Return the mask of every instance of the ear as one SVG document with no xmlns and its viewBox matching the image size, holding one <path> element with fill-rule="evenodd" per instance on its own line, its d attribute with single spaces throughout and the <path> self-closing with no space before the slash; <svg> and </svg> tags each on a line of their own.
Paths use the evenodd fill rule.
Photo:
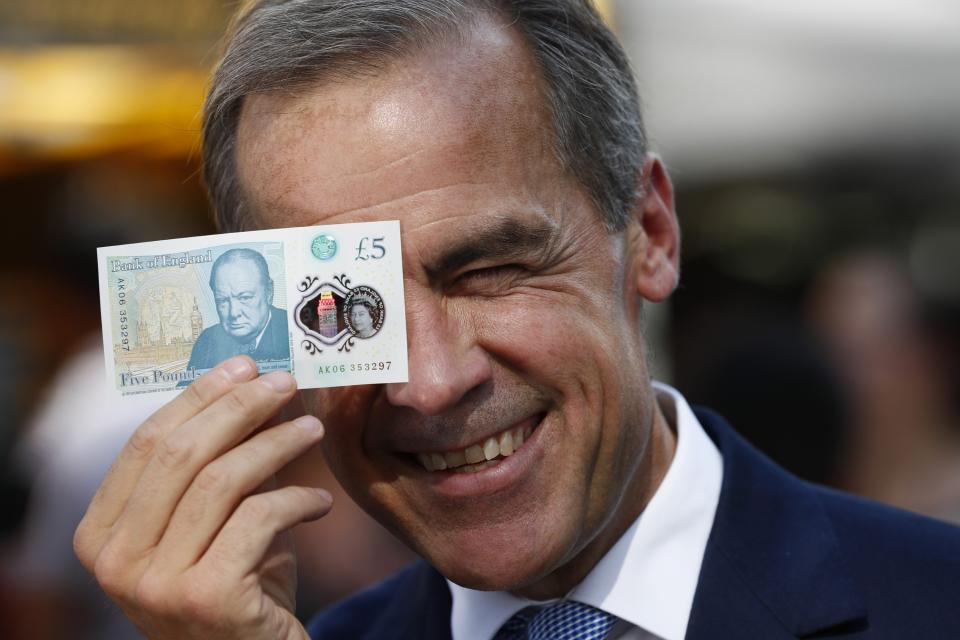
<svg viewBox="0 0 960 640">
<path fill-rule="evenodd" d="M 638 195 L 627 231 L 629 258 L 631 266 L 631 284 L 644 299 L 654 302 L 665 300 L 677 287 L 679 279 L 680 233 L 674 205 L 673 187 L 665 167 L 657 155 L 647 153 L 639 180 Z"/>
</svg>

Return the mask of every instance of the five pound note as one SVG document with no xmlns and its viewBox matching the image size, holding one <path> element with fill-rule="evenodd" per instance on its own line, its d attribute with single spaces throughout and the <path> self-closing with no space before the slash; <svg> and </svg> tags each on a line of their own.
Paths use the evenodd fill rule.
<svg viewBox="0 0 960 640">
<path fill-rule="evenodd" d="M 255 360 L 261 373 L 277 370 L 290 371 L 301 388 L 309 388 L 407 381 L 407 351 L 399 221 L 386 221 L 244 232 L 98 248 L 99 287 L 108 384 L 117 395 L 174 394 L 219 363 L 235 355 L 246 354 Z"/>
</svg>

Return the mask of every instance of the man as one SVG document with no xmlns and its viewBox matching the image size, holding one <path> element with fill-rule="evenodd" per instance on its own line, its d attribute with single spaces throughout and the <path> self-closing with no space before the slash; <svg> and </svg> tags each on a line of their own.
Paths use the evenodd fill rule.
<svg viewBox="0 0 960 640">
<path fill-rule="evenodd" d="M 210 91 L 204 128 L 207 176 L 223 229 L 400 219 L 402 228 L 410 382 L 303 392 L 307 416 L 260 431 L 261 424 L 294 396 L 294 379 L 280 372 L 257 377 L 248 359 L 234 358 L 200 379 L 138 430 L 101 487 L 75 537 L 76 553 L 150 638 L 307 638 L 307 632 L 292 615 L 292 555 L 281 534 L 298 522 L 321 517 L 331 506 L 321 490 L 268 486 L 273 471 L 319 442 L 342 485 L 360 504 L 426 560 L 311 622 L 314 638 L 631 638 L 956 637 L 960 624 L 955 602 L 960 536 L 954 529 L 809 487 L 777 470 L 711 414 L 694 415 L 679 394 L 649 382 L 643 338 L 642 302 L 664 300 L 678 284 L 679 241 L 671 183 L 660 160 L 646 152 L 633 81 L 619 46 L 584 0 L 332 0 L 257 3 L 239 23 Z"/>
<path fill-rule="evenodd" d="M 228 250 L 219 256 L 211 268 L 210 284 L 215 300 L 219 323 L 204 330 L 195 342 L 187 367 L 202 370 L 209 369 L 232 356 L 245 353 L 257 361 L 289 360 L 289 343 L 286 312 L 273 306 L 273 282 L 269 275 L 268 267 L 263 255 L 253 249 L 239 248 Z"/>
</svg>

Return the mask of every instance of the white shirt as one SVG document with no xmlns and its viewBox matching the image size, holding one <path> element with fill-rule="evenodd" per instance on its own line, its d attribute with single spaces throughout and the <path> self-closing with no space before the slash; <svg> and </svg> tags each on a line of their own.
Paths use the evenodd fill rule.
<svg viewBox="0 0 960 640">
<path fill-rule="evenodd" d="M 707 541 L 713 523 L 722 484 L 723 466 L 719 451 L 703 430 L 685 399 L 669 386 L 654 382 L 658 400 L 669 422 L 676 430 L 677 446 L 668 471 L 644 511 L 580 584 L 573 589 L 566 598 L 591 605 L 614 615 L 623 621 L 609 635 L 624 640 L 682 640 L 685 635 Z M 451 628 L 453 640 L 490 639 L 513 614 L 530 604 L 545 604 L 527 600 L 508 593 L 471 590 L 448 581 L 452 596 Z"/>
<path fill-rule="evenodd" d="M 254 352 L 258 348 L 264 334 L 272 318 L 273 312 L 271 308 L 268 315 L 268 320 L 257 336 L 254 342 L 253 350 Z"/>
</svg>

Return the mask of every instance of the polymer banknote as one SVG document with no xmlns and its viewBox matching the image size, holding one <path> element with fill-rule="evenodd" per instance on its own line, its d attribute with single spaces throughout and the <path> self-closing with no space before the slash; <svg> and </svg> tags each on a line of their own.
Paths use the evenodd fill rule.
<svg viewBox="0 0 960 640">
<path fill-rule="evenodd" d="M 103 334 L 108 386 L 120 397 L 148 394 L 175 394 L 219 363 L 237 354 L 250 355 L 262 373 L 283 369 L 295 375 L 300 389 L 407 381 L 407 348 L 399 221 L 380 221 L 376 222 L 251 231 L 99 248 L 97 252 Z"/>
</svg>

